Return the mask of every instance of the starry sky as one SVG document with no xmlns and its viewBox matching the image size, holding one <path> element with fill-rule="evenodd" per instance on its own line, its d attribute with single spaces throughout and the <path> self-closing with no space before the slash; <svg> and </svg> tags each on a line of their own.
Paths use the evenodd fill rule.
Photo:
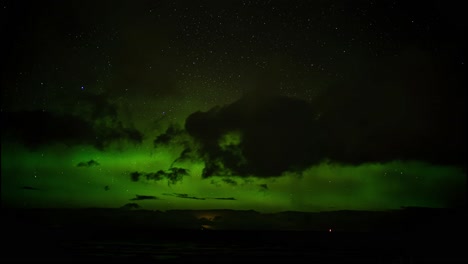
<svg viewBox="0 0 468 264">
<path fill-rule="evenodd" d="M 256 210 L 262 212 L 352 210 L 385 210 L 411 206 L 444 208 L 466 206 L 466 117 L 466 19 L 459 2 L 445 1 L 2 1 L 3 45 L 1 81 L 1 189 L 3 205 L 17 207 L 115 208 L 136 207 L 158 210 L 179 209 L 221 209 Z"/>
</svg>

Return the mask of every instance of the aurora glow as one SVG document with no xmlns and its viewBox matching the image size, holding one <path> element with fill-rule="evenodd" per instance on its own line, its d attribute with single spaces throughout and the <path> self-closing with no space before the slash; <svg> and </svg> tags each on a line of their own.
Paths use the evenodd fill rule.
<svg viewBox="0 0 468 264">
<path fill-rule="evenodd" d="M 455 36 L 462 35 L 445 14 L 414 10 L 396 1 L 395 11 L 409 8 L 412 12 L 389 11 L 383 18 L 379 8 L 363 2 L 341 6 L 330 3 L 240 1 L 232 4 L 145 1 L 114 4 L 84 2 L 83 6 L 71 8 L 68 3 L 48 2 L 39 4 L 22 2 L 6 4 L 10 53 L 5 60 L 11 67 L 2 74 L 2 144 L 1 148 L 2 204 L 15 207 L 118 208 L 134 200 L 144 209 L 234 209 L 264 212 L 398 209 L 404 206 L 447 208 L 466 206 L 466 83 L 463 42 L 457 38 L 449 45 L 444 40 L 446 28 L 451 26 Z M 49 17 L 45 18 L 35 9 L 48 10 Z M 389 3 L 379 3 L 385 11 Z M 263 15 L 253 15 L 264 9 Z M 359 10 L 368 10 L 365 16 Z"/>
<path fill-rule="evenodd" d="M 286 173 L 279 177 L 265 178 L 228 176 L 233 181 L 224 181 L 225 176 L 202 178 L 201 174 L 204 166 L 203 162 L 187 162 L 178 165 L 190 170 L 190 174 L 173 185 L 167 179 L 159 181 L 145 180 L 132 182 L 129 175 L 131 171 L 153 171 L 169 167 L 176 156 L 166 149 L 156 152 L 127 148 L 125 152 L 113 151 L 100 152 L 92 148 L 72 148 L 63 153 L 63 149 L 48 147 L 43 150 L 31 152 L 18 146 L 4 147 L 2 154 L 2 175 L 17 175 L 21 177 L 2 177 L 2 197 L 17 206 L 46 207 L 119 207 L 138 195 L 158 196 L 157 200 L 138 201 L 142 208 L 163 210 L 172 209 L 253 209 L 261 212 L 341 210 L 345 209 L 368 210 L 397 209 L 404 206 L 445 207 L 455 205 L 465 192 L 465 179 L 462 170 L 447 166 L 438 166 L 417 162 L 392 162 L 381 164 L 364 164 L 357 166 L 347 166 L 324 163 L 308 168 L 299 175 L 295 173 Z M 182 193 L 205 198 L 233 197 L 237 200 L 203 200 L 185 199 L 162 195 L 166 193 Z M 75 166 L 81 161 L 89 159 L 97 161 L 100 165 L 86 168 Z M 38 189 L 33 191 L 20 188 L 24 186 L 32 186 Z M 110 187 L 107 192 L 105 186 Z"/>
</svg>

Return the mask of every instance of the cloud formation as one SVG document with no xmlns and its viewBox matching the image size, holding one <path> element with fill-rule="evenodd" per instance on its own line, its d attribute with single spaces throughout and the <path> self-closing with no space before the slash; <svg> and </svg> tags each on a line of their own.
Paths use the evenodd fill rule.
<svg viewBox="0 0 468 264">
<path fill-rule="evenodd" d="M 90 160 L 86 162 L 80 162 L 75 166 L 80 167 L 89 167 L 98 166 L 101 164 L 94 160 Z"/>
<path fill-rule="evenodd" d="M 143 195 L 135 195 L 137 196 L 129 200 L 133 201 L 148 200 L 158 200 L 159 198 L 155 196 Z"/>
<path fill-rule="evenodd" d="M 179 198 L 187 199 L 200 200 L 206 200 L 206 198 L 199 197 L 193 196 L 187 195 L 189 194 L 177 193 L 171 193 L 173 194 L 168 193 L 164 193 L 163 195 L 168 196 L 173 196 Z"/>
<path fill-rule="evenodd" d="M 223 198 L 225 197 L 221 197 L 219 198 L 213 198 L 211 199 L 220 200 L 238 200 L 235 198 L 231 197 Z"/>
<path fill-rule="evenodd" d="M 228 178 L 223 178 L 222 181 L 227 184 L 229 185 L 236 186 L 237 186 L 237 182 L 235 180 Z"/>
<path fill-rule="evenodd" d="M 138 130 L 124 127 L 121 122 L 107 122 L 96 120 L 87 120 L 82 117 L 68 114 L 57 114 L 49 112 L 37 111 L 20 111 L 16 112 L 2 112 L 2 136 L 15 139 L 30 149 L 35 149 L 41 146 L 52 144 L 60 143 L 71 146 L 78 145 L 91 145 L 98 149 L 102 150 L 113 142 L 126 141 L 137 144 L 141 143 L 143 136 Z"/>
<path fill-rule="evenodd" d="M 153 143 L 155 147 L 167 145 L 176 143 L 177 144 L 185 144 L 186 140 L 185 135 L 186 137 L 186 131 L 182 128 L 174 124 L 170 124 L 164 133 L 161 134 L 157 136 Z"/>
<path fill-rule="evenodd" d="M 187 176 L 189 172 L 187 169 L 181 168 L 173 167 L 166 171 L 162 170 L 160 170 L 154 173 L 150 172 L 151 173 L 142 172 L 134 171 L 136 172 L 131 172 L 130 175 L 131 180 L 135 182 L 139 181 L 141 177 L 143 177 L 147 179 L 145 180 L 150 180 L 159 181 L 163 179 L 167 179 L 169 184 L 174 184 L 182 180 L 184 176 Z"/>
<path fill-rule="evenodd" d="M 197 154 L 205 163 L 202 177 L 221 176 L 238 176 L 275 177 L 287 172 L 300 172 L 308 167 L 327 161 L 343 164 L 354 164 L 389 162 L 395 160 L 418 160 L 437 164 L 464 165 L 466 154 L 466 135 L 466 125 L 459 125 L 456 120 L 447 115 L 459 108 L 450 109 L 450 105 L 443 105 L 448 109 L 436 110 L 418 109 L 418 97 L 414 98 L 398 90 L 399 95 L 409 97 L 403 110 L 391 104 L 392 100 L 384 98 L 389 91 L 374 91 L 370 88 L 360 86 L 360 91 L 371 95 L 375 99 L 371 101 L 360 97 L 352 89 L 337 96 L 331 94 L 341 94 L 336 92 L 319 96 L 315 105 L 301 100 L 282 96 L 255 94 L 248 94 L 234 103 L 221 107 L 216 107 L 206 112 L 195 112 L 186 119 L 186 131 L 198 142 Z"/>
<path fill-rule="evenodd" d="M 241 98 L 232 104 L 222 107 L 214 108 L 207 112 L 197 112 L 189 116 L 186 121 L 186 128 L 189 134 L 197 140 L 201 146 L 199 150 L 200 156 L 205 162 L 204 177 L 220 175 L 225 176 L 232 175 L 270 177 L 279 176 L 283 171 L 304 169 L 311 164 L 321 162 L 323 149 L 322 143 L 324 136 L 324 131 L 320 130 L 316 121 L 316 114 L 312 106 L 304 101 L 287 97 L 275 96 L 269 96 L 259 97 L 252 95 Z"/>
<path fill-rule="evenodd" d="M 167 196 L 171 196 L 179 198 L 187 199 L 200 200 L 233 200 L 231 201 L 237 200 L 236 198 L 232 197 L 202 197 L 192 196 L 188 194 L 182 193 L 163 193 L 163 195 Z"/>
</svg>

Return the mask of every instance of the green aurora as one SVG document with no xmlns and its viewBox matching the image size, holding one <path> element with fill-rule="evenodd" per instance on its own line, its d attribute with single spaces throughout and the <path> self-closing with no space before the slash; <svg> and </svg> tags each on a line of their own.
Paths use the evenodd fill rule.
<svg viewBox="0 0 468 264">
<path fill-rule="evenodd" d="M 405 1 L 232 1 L 141 1 L 135 2 L 97 1 L 8 1 L 4 5 L 7 43 L 1 80 L 2 91 L 1 186 L 3 206 L 24 208 L 37 207 L 84 208 L 90 207 L 119 208 L 129 203 L 137 203 L 142 209 L 157 210 L 180 209 L 222 209 L 255 210 L 261 212 L 353 210 L 389 210 L 409 206 L 445 208 L 466 206 L 466 43 L 463 25 L 445 3 L 409 4 Z"/>
<path fill-rule="evenodd" d="M 122 206 L 138 195 L 156 196 L 156 199 L 136 201 L 143 209 L 158 210 L 181 209 L 220 209 L 256 210 L 261 212 L 343 210 L 376 210 L 397 209 L 403 206 L 416 206 L 441 208 L 462 205 L 465 193 L 466 177 L 462 170 L 449 166 L 437 166 L 419 162 L 408 162 L 368 163 L 357 166 L 347 166 L 329 163 L 323 163 L 308 168 L 300 173 L 285 173 L 281 176 L 268 178 L 229 176 L 230 177 L 217 176 L 202 178 L 203 162 L 184 162 L 175 165 L 188 169 L 189 174 L 179 181 L 173 184 L 166 179 L 154 180 L 130 181 L 130 171 L 154 171 L 167 169 L 177 157 L 177 152 L 170 148 L 154 150 L 150 147 L 128 147 L 125 151 L 113 150 L 99 151 L 91 147 L 64 148 L 59 146 L 40 149 L 32 152 L 17 145 L 2 144 L 2 198 L 7 204 L 19 207 L 57 207 L 61 208 L 78 207 L 95 207 L 114 208 Z M 95 160 L 99 165 L 87 167 L 77 167 L 78 162 Z M 187 194 L 192 197 L 207 198 L 204 200 L 169 196 L 165 194 Z M 233 197 L 235 200 L 212 199 Z M 35 189 L 22 188 L 28 186 Z"/>
</svg>

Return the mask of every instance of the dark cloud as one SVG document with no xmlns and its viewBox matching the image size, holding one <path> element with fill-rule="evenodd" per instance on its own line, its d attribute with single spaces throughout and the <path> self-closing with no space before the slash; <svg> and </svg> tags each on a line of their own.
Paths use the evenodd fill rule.
<svg viewBox="0 0 468 264">
<path fill-rule="evenodd" d="M 219 198 L 214 198 L 212 199 L 219 200 L 238 200 L 235 198 L 231 197 L 223 198 L 225 197 L 221 197 Z"/>
<path fill-rule="evenodd" d="M 165 193 L 162 195 L 168 196 L 172 196 L 180 198 L 188 199 L 199 200 L 206 200 L 206 198 L 202 198 L 193 196 L 189 196 L 188 194 L 175 193 L 169 194 L 170 193 Z"/>
<path fill-rule="evenodd" d="M 186 131 L 182 128 L 174 124 L 170 124 L 172 125 L 169 125 L 165 132 L 157 136 L 155 140 L 153 142 L 155 147 L 167 145 L 176 143 L 177 144 L 184 144 L 186 140 Z"/>
<path fill-rule="evenodd" d="M 221 187 L 221 183 L 220 185 L 219 181 L 215 181 L 213 178 L 210 182 L 210 184 L 212 184 L 216 186 L 217 187 Z"/>
<path fill-rule="evenodd" d="M 34 187 L 28 186 L 23 186 L 22 189 L 27 190 L 31 190 L 36 191 L 41 189 L 39 189 Z"/>
<path fill-rule="evenodd" d="M 141 176 L 145 174 L 145 173 L 136 172 L 132 172 L 130 173 L 131 181 L 135 182 L 139 181 L 140 177 Z"/>
<path fill-rule="evenodd" d="M 169 180 L 170 183 L 174 184 L 179 181 L 182 180 L 183 177 L 188 175 L 188 170 L 187 170 L 183 168 L 179 168 L 173 167 L 174 168 L 170 168 L 168 172 L 164 172 L 165 177 Z"/>
<path fill-rule="evenodd" d="M 75 166 L 80 167 L 89 167 L 98 166 L 101 164 L 94 160 L 90 160 L 86 162 L 80 162 Z"/>
<path fill-rule="evenodd" d="M 301 100 L 286 97 L 274 96 L 267 96 L 259 97 L 253 94 L 244 97 L 230 105 L 214 108 L 205 113 L 197 112 L 189 116 L 186 121 L 186 130 L 201 144 L 200 155 L 204 160 L 206 165 L 203 172 L 204 177 L 219 175 L 234 175 L 247 176 L 252 175 L 264 177 L 277 176 L 287 170 L 302 169 L 311 164 L 321 161 L 323 150 L 322 143 L 324 136 L 316 120 L 316 113 L 311 105 Z M 223 146 L 220 141 L 227 139 Z"/>
<path fill-rule="evenodd" d="M 196 152 L 190 147 L 188 146 L 186 146 L 184 150 L 181 153 L 178 158 L 174 160 L 171 166 L 173 166 L 176 162 L 189 161 L 195 161 L 197 158 Z"/>
<path fill-rule="evenodd" d="M 200 200 L 236 200 L 236 198 L 230 197 L 217 197 L 213 198 L 209 197 L 202 197 L 190 196 L 189 194 L 179 193 L 163 193 L 163 195 L 167 196 L 171 196 L 179 198 L 187 199 Z"/>
<path fill-rule="evenodd" d="M 119 122 L 92 120 L 87 120 L 79 116 L 67 114 L 56 114 L 48 112 L 38 111 L 20 111 L 18 112 L 2 112 L 2 140 L 5 137 L 15 139 L 19 141 L 29 148 L 34 149 L 40 146 L 58 143 L 69 145 L 91 145 L 101 150 L 114 142 L 122 141 L 122 140 L 134 143 L 142 143 L 142 136 L 140 132 L 132 128 L 126 128 Z"/>
<path fill-rule="evenodd" d="M 229 178 L 223 178 L 222 181 L 227 184 L 235 186 L 237 186 L 237 182 Z"/>
<path fill-rule="evenodd" d="M 175 159 L 171 165 L 172 167 L 176 162 L 187 161 L 193 161 L 198 158 L 195 151 L 193 149 L 193 138 L 188 134 L 186 130 L 179 126 L 174 124 L 170 124 L 164 133 L 161 134 L 156 137 L 157 138 L 153 141 L 155 149 L 161 146 L 168 146 L 172 145 L 183 146 L 184 148 L 177 159 Z"/>
<path fill-rule="evenodd" d="M 317 102 L 311 103 L 288 97 L 258 94 L 249 94 L 229 105 L 214 108 L 206 112 L 195 112 L 186 119 L 186 130 L 199 143 L 198 156 L 206 162 L 202 177 L 235 175 L 242 176 L 273 177 L 278 176 L 287 171 L 301 171 L 307 167 L 325 161 L 347 164 L 360 164 L 368 162 L 386 162 L 394 160 L 417 160 L 440 164 L 463 165 L 466 157 L 466 122 L 460 122 L 461 118 L 466 116 L 466 110 L 459 108 L 464 99 L 454 100 L 454 107 L 449 102 L 449 97 L 445 92 L 440 95 L 447 97 L 438 103 L 436 92 L 412 91 L 408 92 L 403 88 L 377 90 L 368 85 L 351 84 L 343 87 L 329 88 L 334 92 L 325 92 L 317 98 Z"/>
<path fill-rule="evenodd" d="M 131 172 L 130 174 L 131 180 L 135 182 L 139 181 L 141 177 L 145 177 L 147 181 L 148 180 L 152 180 L 159 181 L 163 179 L 167 179 L 169 183 L 170 184 L 174 184 L 183 179 L 183 177 L 188 175 L 189 171 L 187 169 L 181 168 L 173 167 L 166 171 L 162 170 L 160 170 L 154 173 L 138 172 Z"/>
<path fill-rule="evenodd" d="M 146 200 L 158 200 L 159 198 L 155 196 L 143 195 L 136 195 L 136 197 L 129 200 L 133 201 Z"/>
</svg>

